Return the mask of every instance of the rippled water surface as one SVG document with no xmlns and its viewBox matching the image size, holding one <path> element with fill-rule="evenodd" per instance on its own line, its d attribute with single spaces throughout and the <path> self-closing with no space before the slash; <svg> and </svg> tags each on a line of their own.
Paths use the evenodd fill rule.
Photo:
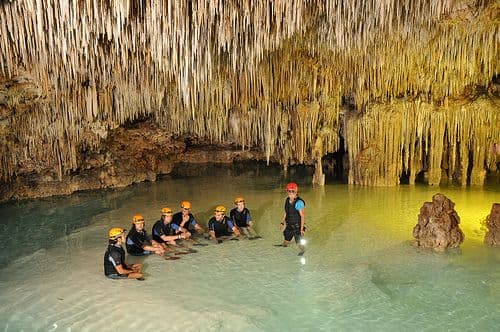
<svg viewBox="0 0 500 332">
<path fill-rule="evenodd" d="M 485 230 L 482 224 L 494 201 L 499 202 L 498 183 L 483 189 L 423 186 L 387 188 L 366 188 L 335 184 L 321 188 L 309 186 L 309 178 L 297 173 L 285 176 L 275 169 L 253 165 L 250 170 L 207 168 L 204 176 L 187 176 L 115 191 L 82 193 L 67 197 L 36 200 L 0 206 L 0 305 L 0 330 L 5 331 L 136 331 L 270 331 L 365 330 L 390 331 L 413 330 L 496 331 L 500 325 L 500 249 L 487 248 L 482 242 Z M 244 195 L 262 240 L 229 241 L 222 244 L 196 248 L 199 252 L 187 255 L 176 261 L 166 261 L 157 256 L 128 260 L 145 262 L 146 281 L 112 281 L 103 276 L 102 260 L 107 244 L 106 232 L 109 227 L 120 226 L 130 228 L 131 215 L 141 213 L 146 219 L 146 226 L 149 231 L 163 206 L 177 207 L 180 200 L 191 200 L 196 218 L 205 225 L 215 205 L 223 204 L 230 208 L 235 195 Z M 466 239 L 460 249 L 445 253 L 435 253 L 410 247 L 411 236 L 421 205 L 437 192 L 442 192 L 455 202 Z M 307 252 L 301 261 L 296 246 L 282 248 L 272 246 L 283 241 L 278 226 L 283 212 L 284 184 L 291 178 L 297 181 L 306 204 Z"/>
</svg>

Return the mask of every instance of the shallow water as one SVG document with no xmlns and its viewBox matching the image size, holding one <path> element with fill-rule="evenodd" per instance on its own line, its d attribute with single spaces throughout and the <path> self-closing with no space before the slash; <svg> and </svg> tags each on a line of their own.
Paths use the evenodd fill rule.
<svg viewBox="0 0 500 332">
<path fill-rule="evenodd" d="M 484 230 L 482 222 L 499 196 L 498 184 L 483 189 L 423 186 L 388 188 L 366 188 L 335 184 L 323 188 L 311 187 L 302 173 L 288 174 L 301 185 L 301 195 L 306 202 L 307 252 L 301 261 L 295 245 L 288 248 L 273 247 L 283 239 L 277 228 L 283 211 L 285 177 L 276 169 L 253 165 L 250 169 L 205 169 L 206 176 L 189 176 L 143 184 L 122 190 L 81 193 L 69 197 L 45 199 L 0 206 L 1 227 L 0 276 L 0 331 L 49 331 L 154 330 L 205 331 L 364 330 L 495 331 L 500 325 L 500 250 L 483 246 Z M 109 227 L 118 226 L 129 228 L 132 214 L 143 213 L 149 231 L 163 206 L 177 207 L 179 200 L 188 199 L 193 203 L 193 213 L 205 225 L 215 205 L 222 204 L 232 208 L 232 198 L 243 194 L 263 239 L 197 247 L 198 253 L 187 255 L 176 261 L 166 261 L 156 256 L 129 260 L 145 262 L 146 281 L 113 281 L 103 277 L 102 262 L 107 243 L 106 232 Z M 455 202 L 466 239 L 460 249 L 441 254 L 410 247 L 411 236 L 421 205 L 437 192 L 442 192 Z"/>
</svg>

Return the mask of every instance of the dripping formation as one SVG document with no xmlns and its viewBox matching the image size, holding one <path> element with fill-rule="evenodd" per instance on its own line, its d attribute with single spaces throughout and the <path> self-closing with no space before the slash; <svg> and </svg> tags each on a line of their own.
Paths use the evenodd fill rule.
<svg viewBox="0 0 500 332">
<path fill-rule="evenodd" d="M 100 1 L 13 0 L 0 2 L 0 176 L 3 183 L 12 183 L 17 177 L 52 169 L 58 182 L 82 169 L 86 155 L 109 152 L 110 136 L 128 123 L 146 120 L 170 138 L 188 137 L 207 144 L 236 146 L 242 150 L 259 150 L 262 158 L 279 162 L 285 167 L 297 163 L 315 164 L 320 169 L 322 156 L 338 151 L 342 136 L 349 163 L 348 183 L 368 185 L 397 185 L 402 174 L 407 173 L 411 184 L 420 172 L 425 171 L 429 184 L 438 184 L 445 177 L 462 183 L 482 184 L 487 171 L 496 172 L 500 158 L 499 81 L 500 4 L 496 1 L 429 1 L 357 0 L 313 1 L 309 0 L 217 1 L 149 1 L 128 0 Z"/>
</svg>

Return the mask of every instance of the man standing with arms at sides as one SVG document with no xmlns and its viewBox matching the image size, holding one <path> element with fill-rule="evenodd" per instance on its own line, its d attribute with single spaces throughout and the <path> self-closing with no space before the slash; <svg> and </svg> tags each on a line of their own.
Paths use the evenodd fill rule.
<svg viewBox="0 0 500 332">
<path fill-rule="evenodd" d="M 298 185 L 293 182 L 287 184 L 286 188 L 287 196 L 284 207 L 285 211 L 280 226 L 280 230 L 283 231 L 284 239 L 282 246 L 287 247 L 293 237 L 300 250 L 299 256 L 303 255 L 305 251 L 304 242 L 303 238 L 305 229 L 304 225 L 305 221 L 304 211 L 305 207 L 305 202 L 298 195 Z"/>
</svg>

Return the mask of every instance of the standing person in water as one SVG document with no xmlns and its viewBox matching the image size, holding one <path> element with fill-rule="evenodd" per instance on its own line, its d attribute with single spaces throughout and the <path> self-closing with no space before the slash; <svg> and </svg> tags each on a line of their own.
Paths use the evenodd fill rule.
<svg viewBox="0 0 500 332">
<path fill-rule="evenodd" d="M 156 241 L 152 239 L 145 229 L 145 222 L 144 218 L 140 215 L 135 215 L 133 218 L 132 227 L 126 238 L 126 247 L 127 251 L 130 255 L 139 256 L 152 254 L 163 255 L 165 251 L 163 247 Z"/>
<path fill-rule="evenodd" d="M 249 210 L 245 206 L 245 202 L 243 197 L 237 197 L 234 201 L 236 207 L 230 211 L 230 218 L 236 226 L 240 229 L 242 233 L 250 239 L 256 239 L 261 237 L 258 236 L 253 228 L 253 224 Z"/>
<path fill-rule="evenodd" d="M 214 209 L 214 215 L 208 222 L 209 234 L 211 239 L 218 243 L 222 243 L 222 239 L 219 237 L 227 237 L 240 236 L 240 233 L 238 229 L 226 215 L 225 217 L 226 209 L 224 206 L 220 205 Z"/>
<path fill-rule="evenodd" d="M 179 233 L 179 226 L 173 223 L 173 212 L 171 208 L 166 207 L 161 210 L 162 214 L 160 219 L 154 225 L 152 229 L 152 235 L 154 240 L 162 245 L 164 249 L 168 249 L 167 244 L 174 245 L 175 247 L 176 243 L 175 240 L 180 239 L 184 239 L 189 238 L 191 234 L 188 232 L 183 233 Z"/>
<path fill-rule="evenodd" d="M 193 215 L 190 211 L 192 206 L 189 201 L 182 201 L 180 205 L 181 205 L 181 210 L 173 215 L 173 224 L 178 225 L 177 233 L 181 232 L 187 234 L 188 232 L 191 237 L 191 232 L 196 231 L 203 233 L 205 232 L 202 226 L 198 224 Z"/>
<path fill-rule="evenodd" d="M 299 255 L 303 255 L 305 248 L 302 240 L 304 235 L 305 227 L 304 228 L 305 220 L 304 212 L 305 206 L 305 201 L 298 196 L 298 185 L 293 182 L 287 184 L 286 191 L 288 196 L 285 201 L 284 209 L 285 211 L 280 226 L 280 230 L 283 231 L 284 239 L 282 246 L 287 247 L 293 237 L 298 245 L 300 250 Z"/>
<path fill-rule="evenodd" d="M 108 232 L 109 244 L 104 256 L 104 273 L 108 278 L 115 279 L 131 279 L 144 280 L 141 270 L 143 265 L 141 264 L 135 264 L 129 265 L 125 263 L 125 251 L 122 246 L 125 241 L 125 230 L 122 228 L 116 227 L 110 229 Z"/>
</svg>

